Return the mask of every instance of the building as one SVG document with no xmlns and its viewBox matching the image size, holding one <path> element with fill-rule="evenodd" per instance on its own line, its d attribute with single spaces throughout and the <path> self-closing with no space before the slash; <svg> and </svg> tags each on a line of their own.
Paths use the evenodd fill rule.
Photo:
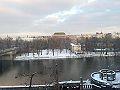
<svg viewBox="0 0 120 90">
<path fill-rule="evenodd" d="M 54 33 L 52 37 L 59 38 L 66 38 L 66 34 L 63 32 L 57 32 L 55 33 Z"/>
<path fill-rule="evenodd" d="M 79 44 L 76 45 L 76 44 L 71 43 L 71 50 L 72 52 L 77 54 L 81 52 L 81 45 Z"/>
</svg>

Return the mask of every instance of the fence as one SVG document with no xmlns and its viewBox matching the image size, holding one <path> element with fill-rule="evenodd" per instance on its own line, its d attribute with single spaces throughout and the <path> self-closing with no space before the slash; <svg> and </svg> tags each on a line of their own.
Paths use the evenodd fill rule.
<svg viewBox="0 0 120 90">
<path fill-rule="evenodd" d="M 29 85 L 27 86 L 0 86 L 0 90 L 120 90 L 120 88 L 116 88 L 106 87 L 103 88 L 93 84 L 84 84 L 82 85 L 71 85 L 73 86 L 69 85 L 62 85 L 58 87 L 60 88 L 54 88 L 54 86 L 46 85 L 32 85 L 30 89 Z"/>
</svg>

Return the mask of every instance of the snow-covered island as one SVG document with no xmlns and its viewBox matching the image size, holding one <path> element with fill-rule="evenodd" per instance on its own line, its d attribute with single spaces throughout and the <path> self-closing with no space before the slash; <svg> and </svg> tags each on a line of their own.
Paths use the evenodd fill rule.
<svg viewBox="0 0 120 90">
<path fill-rule="evenodd" d="M 80 54 L 73 53 L 69 50 L 63 49 L 60 53 L 60 50 L 59 49 L 55 49 L 54 52 L 54 56 L 52 50 L 49 50 L 49 54 L 47 50 L 43 50 L 42 52 L 42 56 L 41 54 L 39 55 L 36 53 L 32 53 L 26 54 L 28 53 L 24 54 L 20 55 L 22 56 L 18 56 L 14 59 L 17 60 L 31 60 L 46 59 L 57 59 L 72 58 L 78 58 L 89 57 L 104 56 L 115 56 L 115 53 L 113 52 L 108 52 L 108 54 L 107 55 L 103 54 L 102 54 L 99 52 L 94 53 L 96 52 L 90 52 L 78 53 Z"/>
<path fill-rule="evenodd" d="M 26 54 L 22 54 L 21 56 L 18 56 L 14 59 L 17 60 L 30 60 L 43 59 L 53 59 L 66 58 L 77 58 L 79 57 L 75 54 L 70 52 L 70 50 L 67 50 L 63 49 L 60 54 L 60 50 L 56 49 L 54 51 L 54 56 L 52 50 L 49 50 L 49 54 L 47 50 L 43 50 L 42 52 L 42 56 L 41 54 L 39 55 L 36 53 L 32 54 L 34 53 L 29 53 L 29 56 L 26 52 Z"/>
</svg>

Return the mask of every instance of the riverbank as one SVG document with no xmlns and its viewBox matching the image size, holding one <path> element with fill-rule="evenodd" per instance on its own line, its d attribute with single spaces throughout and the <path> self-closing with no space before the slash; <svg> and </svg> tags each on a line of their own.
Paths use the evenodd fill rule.
<svg viewBox="0 0 120 90">
<path fill-rule="evenodd" d="M 79 58 L 90 57 L 105 56 L 103 57 L 110 56 L 115 56 L 115 53 L 113 52 L 108 52 L 107 55 L 104 53 L 101 54 L 100 52 L 85 52 L 81 54 L 77 54 L 73 53 L 69 50 L 67 50 L 63 49 L 60 53 L 60 50 L 56 49 L 55 51 L 54 49 L 54 56 L 52 50 L 49 50 L 49 54 L 47 50 L 43 50 L 42 52 L 42 56 L 40 52 L 39 56 L 37 53 L 32 54 L 34 53 L 28 53 L 30 54 L 25 53 L 27 54 L 23 54 L 20 56 L 18 56 L 14 59 L 17 60 L 31 60 L 46 59 L 57 59 L 72 58 Z M 119 53 L 116 54 L 119 55 L 120 55 L 120 51 Z"/>
<path fill-rule="evenodd" d="M 35 59 L 33 60 L 38 59 L 53 59 L 66 58 L 77 58 L 77 55 L 75 53 L 71 53 L 70 50 L 65 50 L 65 49 L 60 52 L 60 50 L 56 49 L 55 51 L 54 49 L 54 54 L 53 56 L 53 51 L 51 50 L 49 50 L 49 53 L 47 50 L 43 50 L 42 52 L 42 56 L 40 52 L 39 56 L 37 53 L 32 54 L 34 53 L 24 54 L 20 55 L 22 56 L 18 56 L 14 59 L 17 60 L 31 60 Z"/>
</svg>

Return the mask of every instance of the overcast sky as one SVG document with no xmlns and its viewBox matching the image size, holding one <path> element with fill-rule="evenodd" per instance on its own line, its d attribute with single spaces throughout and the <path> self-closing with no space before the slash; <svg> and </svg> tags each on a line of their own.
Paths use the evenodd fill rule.
<svg viewBox="0 0 120 90">
<path fill-rule="evenodd" d="M 44 34 L 51 34 L 55 32 L 62 32 L 62 31 L 69 34 L 77 34 L 86 33 L 105 32 L 120 32 L 120 0 L 0 0 L 0 33 L 18 33 L 18 32 L 22 33 L 33 32 L 38 32 Z"/>
</svg>

